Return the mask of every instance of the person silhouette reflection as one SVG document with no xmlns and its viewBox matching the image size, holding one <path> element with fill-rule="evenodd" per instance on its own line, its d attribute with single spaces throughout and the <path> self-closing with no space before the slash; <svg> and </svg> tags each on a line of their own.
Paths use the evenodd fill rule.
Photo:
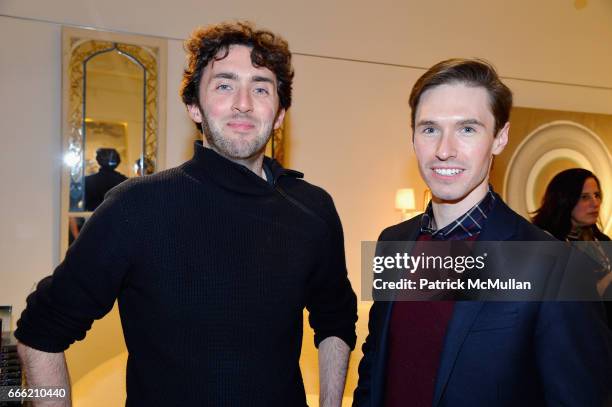
<svg viewBox="0 0 612 407">
<path fill-rule="evenodd" d="M 127 179 L 127 177 L 116 170 L 121 161 L 120 155 L 116 149 L 112 148 L 100 148 L 96 150 L 96 160 L 100 167 L 98 172 L 85 177 L 85 211 L 94 211 L 102 202 L 106 193 L 115 186 Z M 76 239 L 85 221 L 85 217 L 71 217 L 69 221 L 69 246 Z"/>
<path fill-rule="evenodd" d="M 120 155 L 115 148 L 100 148 L 96 150 L 96 160 L 100 167 L 99 172 L 85 177 L 85 207 L 86 211 L 94 211 L 102 202 L 107 191 L 127 179 L 127 177 L 116 170 L 121 161 Z"/>
</svg>

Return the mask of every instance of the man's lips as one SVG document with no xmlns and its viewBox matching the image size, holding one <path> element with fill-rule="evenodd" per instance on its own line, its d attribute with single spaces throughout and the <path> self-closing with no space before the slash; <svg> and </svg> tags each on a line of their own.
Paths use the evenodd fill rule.
<svg viewBox="0 0 612 407">
<path fill-rule="evenodd" d="M 461 174 L 465 171 L 465 169 L 458 167 L 432 167 L 431 169 L 434 173 L 436 175 L 440 177 L 449 178 L 455 177 Z"/>
<path fill-rule="evenodd" d="M 245 121 L 231 121 L 227 123 L 227 126 L 234 130 L 239 131 L 247 131 L 251 130 L 256 127 L 253 123 Z"/>
</svg>

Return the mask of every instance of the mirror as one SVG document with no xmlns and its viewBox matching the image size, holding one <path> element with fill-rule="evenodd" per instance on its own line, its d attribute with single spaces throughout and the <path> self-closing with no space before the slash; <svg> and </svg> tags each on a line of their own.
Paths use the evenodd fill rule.
<svg viewBox="0 0 612 407">
<path fill-rule="evenodd" d="M 147 175 L 158 171 L 163 160 L 162 136 L 164 128 L 166 42 L 160 39 L 63 27 L 63 152 L 61 257 L 78 234 L 80 229 L 103 199 L 106 192 L 128 178 Z"/>
</svg>

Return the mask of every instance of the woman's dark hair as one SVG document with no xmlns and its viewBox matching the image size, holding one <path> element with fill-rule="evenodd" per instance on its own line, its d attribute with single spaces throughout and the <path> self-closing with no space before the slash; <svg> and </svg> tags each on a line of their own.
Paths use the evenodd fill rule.
<svg viewBox="0 0 612 407">
<path fill-rule="evenodd" d="M 598 187 L 601 191 L 600 181 L 590 170 L 575 168 L 563 171 L 557 174 L 547 186 L 542 202 L 541 207 L 534 212 L 534 216 L 531 221 L 539 227 L 547 231 L 560 240 L 564 240 L 572 228 L 571 217 L 571 213 L 580 198 L 584 184 L 587 179 L 592 178 L 596 181 Z"/>
<path fill-rule="evenodd" d="M 294 74 L 291 62 L 291 54 L 288 47 L 288 43 L 281 37 L 265 30 L 256 30 L 250 22 L 238 22 L 236 23 L 223 23 L 197 29 L 185 43 L 184 47 L 188 57 L 187 67 L 184 71 L 180 92 L 181 98 L 186 105 L 195 105 L 200 106 L 199 99 L 200 82 L 204 69 L 213 59 L 220 60 L 226 57 L 229 52 L 229 47 L 233 45 L 243 45 L 251 48 L 251 60 L 254 66 L 268 68 L 275 74 L 277 81 L 277 91 L 280 107 L 286 110 L 291 106 L 292 81 Z"/>
</svg>

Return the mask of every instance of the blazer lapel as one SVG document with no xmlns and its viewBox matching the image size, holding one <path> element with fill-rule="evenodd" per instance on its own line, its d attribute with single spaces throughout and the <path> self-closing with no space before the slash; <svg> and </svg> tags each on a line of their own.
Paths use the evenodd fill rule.
<svg viewBox="0 0 612 407">
<path fill-rule="evenodd" d="M 453 368 L 459 352 L 478 314 L 485 303 L 478 301 L 467 301 L 465 302 L 456 302 L 454 308 L 452 317 L 447 329 L 441 360 L 437 375 L 434 393 L 434 406 L 439 405 L 443 393 Z"/>
<path fill-rule="evenodd" d="M 481 241 L 502 241 L 513 240 L 516 233 L 518 215 L 511 210 L 503 201 L 499 195 L 495 193 L 496 201 L 494 206 L 488 218 L 478 239 Z"/>
</svg>

